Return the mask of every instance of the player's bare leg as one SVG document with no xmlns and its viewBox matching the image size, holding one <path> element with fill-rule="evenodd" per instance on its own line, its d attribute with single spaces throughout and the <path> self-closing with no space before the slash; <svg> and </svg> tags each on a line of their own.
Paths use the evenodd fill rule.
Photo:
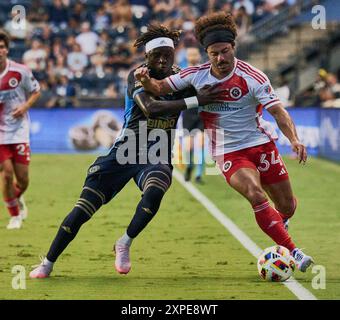
<svg viewBox="0 0 340 320">
<path fill-rule="evenodd" d="M 275 204 L 275 208 L 279 213 L 283 220 L 286 230 L 288 230 L 288 225 L 289 219 L 294 215 L 297 205 L 297 201 L 293 194 L 290 182 L 288 178 L 287 180 L 278 183 L 267 185 L 263 185 L 263 187 L 274 203 Z M 309 256 L 303 253 L 301 249 L 296 249 L 292 251 L 292 254 L 299 270 L 305 272 L 309 266 L 313 263 L 313 259 Z"/>
<path fill-rule="evenodd" d="M 23 193 L 26 191 L 29 184 L 29 166 L 24 164 L 15 163 L 14 165 L 14 169 L 16 180 L 16 181 L 13 186 L 14 186 L 15 194 L 18 199 L 19 203 L 20 217 L 24 220 L 26 219 L 28 214 L 28 210 L 24 200 Z"/>
<path fill-rule="evenodd" d="M 7 229 L 17 229 L 21 228 L 22 222 L 20 215 L 19 205 L 17 197 L 15 195 L 15 190 L 13 185 L 14 177 L 14 167 L 11 159 L 6 159 L 2 164 L 2 170 L 0 174 L 1 178 L 2 192 L 4 201 L 7 208 L 11 217 L 8 226 L 7 224 Z"/>
<path fill-rule="evenodd" d="M 230 181 L 230 185 L 247 199 L 253 207 L 262 203 L 267 200 L 267 198 L 261 186 L 260 177 L 259 172 L 254 169 L 250 168 L 241 168 L 235 172 L 231 177 Z"/>
<path fill-rule="evenodd" d="M 271 207 L 260 182 L 260 175 L 257 170 L 250 168 L 241 168 L 232 175 L 230 180 L 230 184 L 233 188 L 244 196 L 251 204 L 254 210 L 256 220 L 261 229 L 277 243 L 289 249 L 296 262 L 297 268 L 303 272 L 310 266 L 313 261 L 311 257 L 304 254 L 301 249 L 297 248 L 291 239 L 285 227 L 281 216 L 277 210 Z M 288 191 L 290 184 L 284 184 Z M 284 197 L 279 200 L 283 201 Z"/>
<path fill-rule="evenodd" d="M 11 159 L 6 159 L 2 164 L 1 178 L 2 186 L 2 193 L 4 198 L 13 197 L 15 196 L 14 187 L 13 189 L 14 173 L 14 167 L 12 163 Z"/>
</svg>

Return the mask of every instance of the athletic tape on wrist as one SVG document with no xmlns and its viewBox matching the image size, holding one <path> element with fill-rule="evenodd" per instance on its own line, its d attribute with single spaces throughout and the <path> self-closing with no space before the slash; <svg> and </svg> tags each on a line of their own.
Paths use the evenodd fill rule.
<svg viewBox="0 0 340 320">
<path fill-rule="evenodd" d="M 187 107 L 187 109 L 194 108 L 198 107 L 199 105 L 199 104 L 198 100 L 196 96 L 191 96 L 193 97 L 185 98 L 184 100 Z"/>
</svg>

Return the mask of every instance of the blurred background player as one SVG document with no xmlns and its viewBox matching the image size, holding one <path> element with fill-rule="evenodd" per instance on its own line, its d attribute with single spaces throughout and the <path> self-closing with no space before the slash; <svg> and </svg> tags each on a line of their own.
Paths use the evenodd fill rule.
<svg viewBox="0 0 340 320">
<path fill-rule="evenodd" d="M 40 95 L 40 87 L 38 82 L 34 77 L 29 69 L 24 65 L 16 63 L 8 58 L 10 38 L 4 31 L 0 31 L 0 159 L 2 192 L 5 204 L 11 216 L 7 229 L 19 229 L 27 215 L 27 209 L 23 198 L 23 194 L 28 187 L 29 179 L 29 166 L 30 158 L 29 135 L 29 117 L 27 112 L 32 105 L 36 102 Z"/>
<path fill-rule="evenodd" d="M 74 238 L 83 224 L 88 221 L 101 206 L 107 203 L 122 190 L 129 180 L 133 179 L 142 192 L 142 198 L 138 204 L 134 215 L 124 235 L 115 242 L 114 249 L 116 254 L 115 267 L 119 273 L 126 274 L 130 271 L 131 265 L 129 252 L 133 239 L 148 225 L 159 209 L 163 196 L 171 185 L 172 177 L 172 168 L 171 159 L 174 134 L 172 132 L 176 127 L 180 111 L 184 110 L 190 105 L 193 98 L 183 99 L 186 95 L 192 95 L 192 91 L 166 95 L 156 99 L 149 93 L 145 91 L 141 83 L 134 78 L 134 70 L 129 73 L 123 129 L 108 155 L 99 157 L 90 167 L 80 198 L 74 208 L 62 223 L 46 257 L 39 266 L 30 273 L 30 278 L 45 278 L 49 276 L 57 259 L 67 246 Z M 161 25 L 150 25 L 147 32 L 138 38 L 134 44 L 138 47 L 145 46 L 146 59 L 147 63 L 143 64 L 154 78 L 162 79 L 179 71 L 178 67 L 174 66 L 175 45 L 179 40 L 180 31 L 172 31 Z M 166 146 L 166 155 L 155 158 L 152 151 L 160 139 L 148 139 L 149 133 L 154 130 L 162 131 L 167 139 L 159 142 Z M 202 105 L 215 101 L 222 91 L 219 89 L 209 88 L 198 93 L 197 98 Z M 132 144 L 132 150 L 126 149 L 128 143 Z M 147 132 L 147 136 L 142 136 L 143 127 Z"/>
<path fill-rule="evenodd" d="M 235 58 L 235 42 L 237 34 L 236 26 L 231 14 L 221 13 L 214 13 L 203 16 L 196 21 L 195 28 L 196 37 L 207 52 L 209 61 L 197 67 L 191 67 L 182 70 L 179 74 L 171 76 L 162 80 L 152 79 L 145 68 L 139 68 L 134 75 L 142 82 L 145 89 L 157 95 L 180 91 L 189 86 L 193 86 L 197 90 L 206 85 L 217 85 L 229 92 L 223 96 L 224 103 L 214 103 L 201 108 L 200 112 L 204 122 L 205 129 L 209 129 L 212 154 L 226 180 L 232 188 L 245 197 L 250 203 L 253 209 L 257 223 L 263 232 L 267 234 L 276 243 L 289 249 L 295 260 L 298 269 L 304 273 L 314 260 L 296 246 L 289 235 L 285 224 L 286 220 L 293 216 L 297 205 L 297 201 L 293 194 L 287 170 L 282 160 L 274 141 L 261 125 L 263 107 L 272 115 L 281 131 L 289 140 L 293 151 L 297 154 L 300 163 L 305 163 L 307 159 L 306 147 L 300 142 L 294 123 L 275 93 L 268 78 L 264 73 L 245 62 Z M 268 196 L 275 203 L 273 208 L 268 200 Z"/>
<path fill-rule="evenodd" d="M 180 148 L 180 150 L 184 150 L 183 158 L 186 165 L 184 175 L 185 181 L 189 181 L 195 166 L 196 161 L 196 166 L 195 181 L 198 183 L 202 183 L 202 178 L 204 167 L 204 125 L 199 115 L 197 108 L 192 108 L 182 112 L 182 124 L 184 131 L 184 137 L 182 137 L 182 144 L 184 144 L 184 148 Z M 183 66 L 184 68 L 192 66 L 196 66 L 201 63 L 201 55 L 199 49 L 196 47 L 188 47 L 187 50 L 186 59 L 187 63 Z"/>
</svg>

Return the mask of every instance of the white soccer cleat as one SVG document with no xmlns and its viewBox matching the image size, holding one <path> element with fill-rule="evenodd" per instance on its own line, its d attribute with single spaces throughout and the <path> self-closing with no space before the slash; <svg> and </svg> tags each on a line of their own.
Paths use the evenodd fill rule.
<svg viewBox="0 0 340 320">
<path fill-rule="evenodd" d="M 36 268 L 30 272 L 29 277 L 33 279 L 40 279 L 49 277 L 49 276 L 53 269 L 53 263 L 48 261 L 46 258 L 41 258 L 41 264 L 36 266 L 31 266 Z"/>
<path fill-rule="evenodd" d="M 23 195 L 21 195 L 18 200 L 19 205 L 19 209 L 20 215 L 23 221 L 24 220 L 26 219 L 28 215 L 28 211 Z"/>
<path fill-rule="evenodd" d="M 130 247 L 127 245 L 121 244 L 117 242 L 116 242 L 114 246 L 114 251 L 116 255 L 115 262 L 115 268 L 118 272 L 122 274 L 126 274 L 130 271 L 131 267 L 131 264 L 129 255 L 129 251 Z"/>
<path fill-rule="evenodd" d="M 304 252 L 300 249 L 296 248 L 291 253 L 291 254 L 294 259 L 296 267 L 302 272 L 306 272 L 307 268 L 313 263 L 314 263 L 313 258 L 303 253 Z"/>
<path fill-rule="evenodd" d="M 20 229 L 22 225 L 22 219 L 20 215 L 16 216 L 11 217 L 11 218 L 6 228 L 9 230 L 16 229 Z"/>
</svg>

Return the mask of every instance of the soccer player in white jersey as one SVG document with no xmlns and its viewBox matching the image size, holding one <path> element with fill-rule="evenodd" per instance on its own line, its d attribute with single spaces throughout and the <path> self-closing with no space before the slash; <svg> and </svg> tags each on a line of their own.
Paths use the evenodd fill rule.
<svg viewBox="0 0 340 320">
<path fill-rule="evenodd" d="M 197 38 L 206 51 L 210 61 L 196 67 L 189 67 L 176 74 L 161 80 L 152 79 L 145 68 L 138 69 L 135 73 L 136 78 L 140 80 L 146 90 L 156 95 L 179 91 L 191 85 L 197 90 L 207 85 L 217 85 L 228 91 L 221 99 L 223 103 L 215 103 L 199 108 L 200 114 L 210 137 L 212 155 L 229 185 L 245 197 L 250 203 L 254 211 L 256 220 L 260 228 L 279 245 L 287 247 L 295 259 L 298 269 L 305 272 L 313 261 L 311 257 L 303 253 L 301 249 L 297 248 L 288 233 L 287 228 L 288 218 L 292 217 L 296 209 L 297 201 L 293 194 L 287 170 L 269 133 L 261 126 L 263 107 L 275 118 L 279 128 L 289 140 L 293 151 L 296 152 L 300 163 L 305 163 L 307 159 L 306 147 L 299 141 L 294 123 L 275 93 L 266 75 L 246 62 L 240 60 L 235 57 L 235 41 L 237 34 L 236 26 L 231 15 L 223 13 L 215 13 L 199 18 L 195 24 L 195 32 Z M 192 99 L 191 107 L 199 105 L 196 100 Z M 273 201 L 275 208 L 270 205 L 268 196 Z"/>
<path fill-rule="evenodd" d="M 30 158 L 29 135 L 29 120 L 27 111 L 36 101 L 40 95 L 40 87 L 38 82 L 33 76 L 30 70 L 25 66 L 14 62 L 8 59 L 10 37 L 4 32 L 0 30 L 0 160 L 2 191 L 5 204 L 11 216 L 7 229 L 19 229 L 27 215 L 27 209 L 23 198 L 23 194 L 28 187 L 29 179 L 29 166 Z"/>
</svg>

